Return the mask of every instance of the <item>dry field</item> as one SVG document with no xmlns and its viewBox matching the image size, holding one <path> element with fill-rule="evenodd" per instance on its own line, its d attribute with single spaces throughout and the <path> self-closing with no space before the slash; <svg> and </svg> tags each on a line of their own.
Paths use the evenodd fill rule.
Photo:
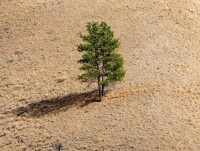
<svg viewBox="0 0 200 151">
<path fill-rule="evenodd" d="M 62 141 L 63 150 L 70 151 L 78 150 L 83 151 L 159 151 L 200 151 L 200 0 L 194 0 L 0 0 L 0 151 L 52 151 L 56 149 L 55 145 Z M 124 81 L 111 88 L 104 101 L 100 103 L 95 101 L 94 92 L 95 85 L 80 84 L 76 79 L 79 73 L 77 61 L 81 55 L 76 49 L 76 45 L 80 43 L 79 32 L 85 32 L 85 23 L 89 21 L 105 21 L 110 25 L 121 42 L 120 51 L 125 60 L 125 68 L 127 73 Z"/>
</svg>

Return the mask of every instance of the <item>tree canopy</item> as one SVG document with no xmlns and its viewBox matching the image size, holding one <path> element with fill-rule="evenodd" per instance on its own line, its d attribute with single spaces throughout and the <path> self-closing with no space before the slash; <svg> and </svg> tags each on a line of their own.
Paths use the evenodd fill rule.
<svg viewBox="0 0 200 151">
<path fill-rule="evenodd" d="M 124 68 L 123 67 L 124 61 L 122 56 L 118 53 L 117 54 L 117 49 L 120 45 L 119 39 L 114 38 L 114 33 L 115 32 L 111 31 L 110 25 L 109 27 L 106 22 L 100 22 L 102 23 L 94 22 L 88 22 L 86 26 L 88 32 L 89 33 L 85 35 L 81 34 L 80 35 L 84 43 L 79 45 L 78 46 L 78 51 L 83 53 L 82 57 L 78 62 L 82 64 L 83 65 L 79 68 L 85 72 L 77 78 L 83 82 L 97 82 L 100 100 L 102 100 L 105 93 L 105 87 L 114 84 L 118 81 L 120 81 L 124 78 L 125 74 Z"/>
</svg>

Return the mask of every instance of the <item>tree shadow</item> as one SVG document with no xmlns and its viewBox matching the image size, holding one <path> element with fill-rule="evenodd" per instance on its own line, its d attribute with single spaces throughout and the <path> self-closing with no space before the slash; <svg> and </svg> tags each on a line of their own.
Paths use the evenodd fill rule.
<svg viewBox="0 0 200 151">
<path fill-rule="evenodd" d="M 96 90 L 94 90 L 94 91 L 82 93 L 71 93 L 67 95 L 62 97 L 58 97 L 44 100 L 41 100 L 41 101 L 29 104 L 25 107 L 21 107 L 16 109 L 12 111 L 15 115 L 20 116 L 35 117 L 39 117 L 48 114 L 53 113 L 57 113 L 61 111 L 63 111 L 75 106 L 83 107 L 93 102 L 99 102 L 98 94 Z"/>
</svg>

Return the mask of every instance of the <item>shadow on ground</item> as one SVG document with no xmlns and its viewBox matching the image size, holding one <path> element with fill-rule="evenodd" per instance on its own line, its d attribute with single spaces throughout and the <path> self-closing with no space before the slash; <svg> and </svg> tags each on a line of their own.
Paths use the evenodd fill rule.
<svg viewBox="0 0 200 151">
<path fill-rule="evenodd" d="M 14 110 L 13 111 L 14 114 L 18 116 L 22 116 L 37 117 L 52 113 L 56 113 L 61 111 L 69 109 L 71 107 L 77 106 L 79 107 L 83 107 L 93 102 L 99 102 L 97 91 L 90 91 L 92 92 L 78 93 L 72 93 L 62 97 L 58 97 L 50 99 L 42 100 L 38 102 L 29 104 L 25 107 L 21 107 Z"/>
</svg>

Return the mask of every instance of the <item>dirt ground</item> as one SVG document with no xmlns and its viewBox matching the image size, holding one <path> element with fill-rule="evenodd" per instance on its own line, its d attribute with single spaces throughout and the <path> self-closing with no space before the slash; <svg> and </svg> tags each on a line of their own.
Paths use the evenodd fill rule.
<svg viewBox="0 0 200 151">
<path fill-rule="evenodd" d="M 53 151 L 60 141 L 63 145 L 63 150 L 70 151 L 78 150 L 83 151 L 133 151 L 177 151 L 181 150 L 190 151 L 200 151 L 200 145 L 200 17 L 200 0 L 194 0 L 66 0 L 0 0 L 0 151 Z M 76 78 L 80 74 L 78 60 L 81 56 L 76 47 L 81 41 L 78 35 L 79 32 L 85 32 L 85 24 L 90 21 L 105 21 L 110 25 L 121 42 L 120 51 L 124 58 L 125 62 L 126 76 L 124 80 L 110 89 L 104 101 L 100 103 L 95 101 L 94 85 L 81 84 Z"/>
</svg>

